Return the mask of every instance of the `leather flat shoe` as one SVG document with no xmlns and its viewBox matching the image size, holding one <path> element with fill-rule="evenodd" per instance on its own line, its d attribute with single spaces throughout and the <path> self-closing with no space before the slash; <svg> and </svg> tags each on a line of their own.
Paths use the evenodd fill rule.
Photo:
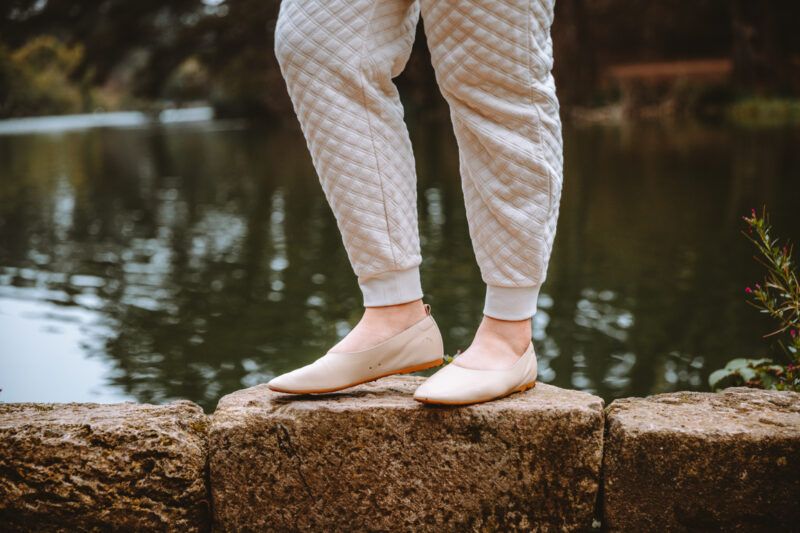
<svg viewBox="0 0 800 533">
<path fill-rule="evenodd" d="M 306 394 L 334 392 L 395 374 L 410 373 L 438 366 L 444 362 L 444 351 L 442 335 L 431 313 L 430 306 L 425 303 L 426 317 L 410 327 L 372 347 L 364 350 L 352 352 L 334 352 L 330 351 L 312 363 L 274 378 L 268 382 L 268 387 L 273 391 L 296 394 Z"/>
<path fill-rule="evenodd" d="M 523 355 L 509 369 L 472 369 L 450 363 L 431 376 L 415 390 L 414 399 L 423 403 L 449 405 L 463 405 L 484 402 L 504 397 L 516 392 L 522 392 L 535 386 L 537 375 L 537 361 L 532 341 Z"/>
</svg>

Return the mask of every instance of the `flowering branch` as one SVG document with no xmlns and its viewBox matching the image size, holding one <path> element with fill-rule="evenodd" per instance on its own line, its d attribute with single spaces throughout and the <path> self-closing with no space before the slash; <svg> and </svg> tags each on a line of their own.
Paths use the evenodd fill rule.
<svg viewBox="0 0 800 533">
<path fill-rule="evenodd" d="M 753 387 L 800 391 L 800 284 L 794 268 L 791 245 L 780 246 L 770 235 L 771 230 L 765 208 L 759 217 L 753 208 L 749 217 L 743 216 L 749 227 L 745 235 L 758 249 L 760 256 L 753 257 L 768 270 L 762 283 L 755 283 L 753 287 L 747 286 L 744 292 L 753 299 L 746 302 L 775 319 L 780 326 L 775 330 L 764 335 L 764 337 L 788 333 L 788 349 L 779 338 L 778 342 L 790 361 L 785 365 L 776 364 L 769 358 L 753 359 L 739 358 L 729 361 L 724 368 L 712 372 L 709 377 L 709 384 L 714 389 L 740 385 Z"/>
<path fill-rule="evenodd" d="M 800 293 L 800 284 L 792 262 L 793 248 L 791 244 L 780 246 L 777 239 L 773 239 L 770 234 L 771 230 L 765 208 L 759 217 L 753 208 L 750 215 L 742 217 L 749 226 L 748 231 L 742 233 L 757 247 L 761 257 L 754 256 L 757 261 L 766 267 L 767 272 L 763 284 L 755 283 L 754 288 L 746 287 L 745 292 L 753 297 L 754 301 L 748 300 L 749 304 L 767 313 L 778 321 L 779 328 L 763 336 L 767 337 L 788 332 L 790 346 L 789 350 L 781 343 L 792 362 L 799 363 L 798 358 L 800 354 Z"/>
</svg>

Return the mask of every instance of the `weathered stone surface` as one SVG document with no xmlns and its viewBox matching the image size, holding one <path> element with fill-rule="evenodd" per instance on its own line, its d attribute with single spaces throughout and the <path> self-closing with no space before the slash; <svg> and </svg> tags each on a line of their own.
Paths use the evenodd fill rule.
<svg viewBox="0 0 800 533">
<path fill-rule="evenodd" d="M 423 406 L 410 396 L 423 378 L 405 376 L 388 378 L 339 393 L 314 396 L 295 396 L 272 393 L 264 384 L 223 397 L 212 419 L 210 431 L 211 452 L 210 463 L 215 524 L 220 530 L 295 531 L 511 531 L 515 530 L 564 531 L 590 529 L 599 485 L 603 428 L 602 399 L 583 392 L 566 390 L 540 383 L 530 391 L 480 405 L 457 408 Z"/>
<path fill-rule="evenodd" d="M 187 531 L 208 530 L 210 516 L 205 478 L 207 451 L 207 418 L 199 407 L 191 402 L 182 401 L 163 406 L 124 404 L 107 405 L 91 404 L 0 404 L 0 530 L 5 531 L 143 531 Z"/>
<path fill-rule="evenodd" d="M 800 525 L 800 394 L 735 387 L 716 393 L 681 392 L 615 400 L 606 409 L 603 498 L 604 526 L 610 531 L 797 531 Z"/>
</svg>

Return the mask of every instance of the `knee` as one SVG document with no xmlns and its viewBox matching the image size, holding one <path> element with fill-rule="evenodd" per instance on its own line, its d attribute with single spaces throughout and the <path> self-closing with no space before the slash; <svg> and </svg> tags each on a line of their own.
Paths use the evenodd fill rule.
<svg viewBox="0 0 800 533">
<path fill-rule="evenodd" d="M 274 50 L 283 76 L 290 84 L 297 78 L 296 74 L 304 72 L 315 73 L 315 79 L 325 79 L 325 70 L 338 75 L 348 71 L 347 67 L 357 58 L 347 54 L 348 48 L 330 49 L 328 40 L 323 38 L 332 31 L 328 26 L 332 24 L 332 20 L 321 18 L 325 11 L 320 9 L 318 13 L 303 12 L 302 1 L 292 0 L 283 0 L 276 23 L 274 39 Z"/>
</svg>

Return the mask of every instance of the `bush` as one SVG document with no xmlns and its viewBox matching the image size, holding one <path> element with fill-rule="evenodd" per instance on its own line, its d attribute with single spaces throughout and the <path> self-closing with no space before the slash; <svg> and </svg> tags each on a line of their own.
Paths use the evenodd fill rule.
<svg viewBox="0 0 800 533">
<path fill-rule="evenodd" d="M 762 126 L 766 127 L 775 126 L 783 126 L 800 124 L 800 100 L 788 98 L 766 98 L 753 97 L 740 100 L 731 106 L 728 111 L 729 118 L 733 123 L 746 126 Z"/>
<path fill-rule="evenodd" d="M 52 36 L 41 36 L 30 41 L 18 49 L 11 51 L 0 45 L 0 116 L 9 117 L 72 113 L 81 111 L 84 107 L 84 96 L 80 87 L 69 78 L 80 63 L 83 53 L 82 46 L 67 46 Z"/>
<path fill-rule="evenodd" d="M 749 217 L 743 217 L 749 227 L 744 235 L 757 247 L 760 257 L 755 258 L 768 270 L 762 283 L 755 283 L 753 287 L 747 286 L 744 291 L 751 299 L 747 302 L 770 316 L 778 323 L 778 328 L 763 337 L 778 336 L 777 341 L 784 363 L 776 362 L 769 358 L 753 359 L 738 358 L 728 362 L 724 368 L 715 371 L 709 377 L 709 383 L 712 389 L 741 385 L 759 388 L 800 391 L 800 283 L 792 259 L 793 246 L 788 244 L 779 245 L 778 240 L 771 237 L 771 229 L 765 209 L 759 217 L 754 208 Z"/>
</svg>

